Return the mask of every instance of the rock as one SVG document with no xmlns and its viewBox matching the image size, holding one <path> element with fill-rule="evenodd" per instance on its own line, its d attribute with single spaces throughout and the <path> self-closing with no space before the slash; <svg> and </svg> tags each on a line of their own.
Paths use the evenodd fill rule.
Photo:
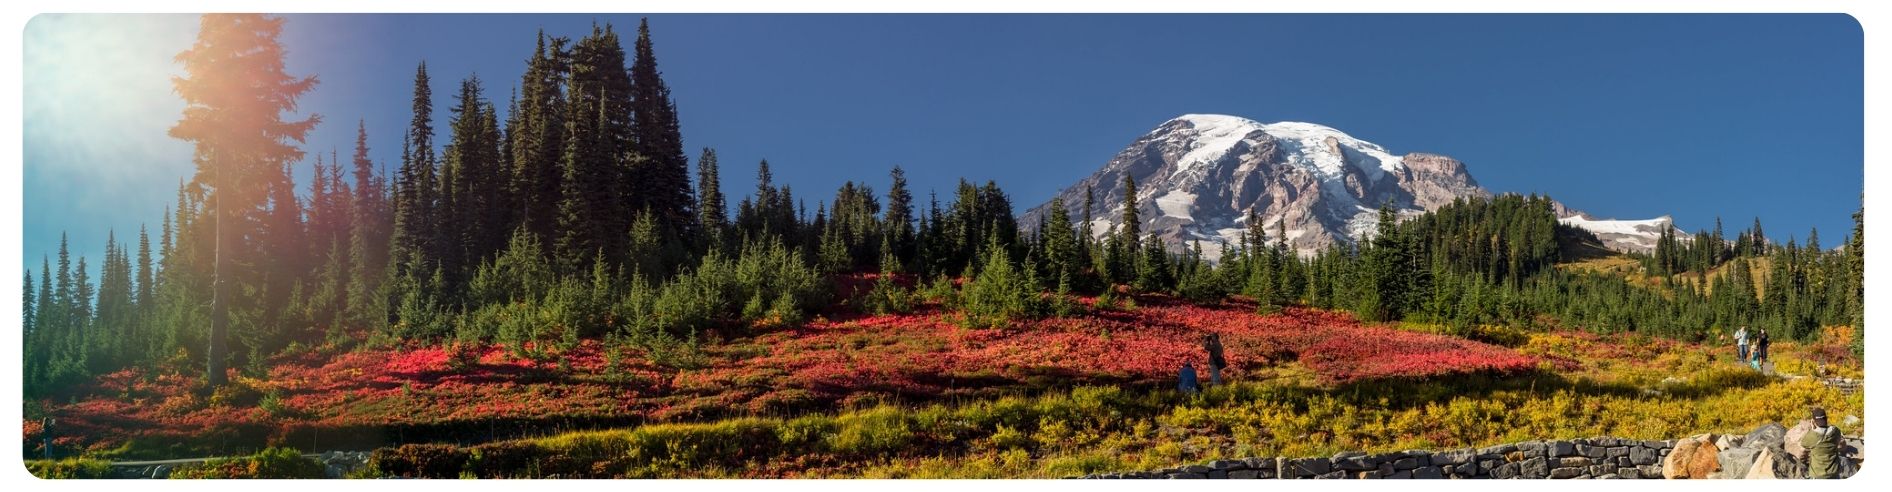
<svg viewBox="0 0 1892 492">
<path fill-rule="evenodd" d="M 1582 468 L 1566 467 L 1551 468 L 1548 473 L 1548 478 L 1555 479 L 1568 479 L 1575 478 L 1583 474 L 1584 470 Z"/>
<path fill-rule="evenodd" d="M 1643 478 L 1640 473 L 1640 469 L 1635 467 L 1628 467 L 1624 468 L 1619 468 L 1617 475 L 1619 478 L 1626 479 L 1638 479 Z"/>
<path fill-rule="evenodd" d="M 1317 475 L 1313 478 L 1320 479 L 1345 479 L 1348 472 L 1337 470 L 1331 472 Z"/>
<path fill-rule="evenodd" d="M 1662 475 L 1666 479 L 1710 479 L 1720 468 L 1717 458 L 1720 449 L 1711 441 L 1712 435 L 1699 436 L 1678 442 L 1673 450 L 1664 461 Z"/>
<path fill-rule="evenodd" d="M 1243 460 L 1247 468 L 1255 470 L 1264 470 L 1273 471 L 1275 467 L 1273 458 L 1250 457 Z"/>
<path fill-rule="evenodd" d="M 1228 479 L 1256 479 L 1260 478 L 1259 471 L 1253 470 L 1243 470 L 1228 471 Z"/>
<path fill-rule="evenodd" d="M 1332 470 L 1331 461 L 1327 458 L 1305 458 L 1291 461 L 1292 474 L 1296 476 L 1308 476 L 1324 474 Z"/>
<path fill-rule="evenodd" d="M 1462 449 L 1435 453 L 1430 456 L 1430 464 L 1437 466 L 1453 466 L 1472 462 L 1475 456 L 1474 451 L 1470 449 Z"/>
<path fill-rule="evenodd" d="M 1206 474 L 1198 473 L 1172 473 L 1174 474 L 1169 474 L 1167 478 L 1172 479 L 1204 479 L 1208 478 Z"/>
<path fill-rule="evenodd" d="M 1612 459 L 1622 457 L 1626 457 L 1630 448 L 1621 446 L 1605 447 L 1605 458 Z"/>
<path fill-rule="evenodd" d="M 1783 448 L 1785 452 L 1799 460 L 1804 462 L 1806 458 L 1806 451 L 1804 447 L 1800 445 L 1801 438 L 1812 429 L 1813 425 L 1810 420 L 1803 419 L 1787 430 L 1783 436 Z"/>
<path fill-rule="evenodd" d="M 1597 479 L 1617 479 L 1622 478 L 1615 474 L 1604 474 L 1602 475 L 1598 475 L 1593 478 Z"/>
<path fill-rule="evenodd" d="M 1208 466 L 1213 469 L 1220 470 L 1231 470 L 1246 469 L 1248 466 L 1246 462 L 1238 460 L 1217 460 L 1211 462 Z"/>
<path fill-rule="evenodd" d="M 1517 445 L 1507 444 L 1503 444 L 1477 449 L 1477 454 L 1481 457 L 1502 456 L 1518 449 Z"/>
<path fill-rule="evenodd" d="M 1386 479 L 1409 479 L 1413 478 L 1413 472 L 1410 470 L 1399 470 L 1385 476 Z"/>
<path fill-rule="evenodd" d="M 1853 428 L 1857 428 L 1862 421 L 1858 416 L 1849 414 L 1842 419 L 1840 425 L 1844 429 Z"/>
<path fill-rule="evenodd" d="M 1206 476 L 1210 479 L 1228 479 L 1228 470 L 1217 469 L 1209 471 Z"/>
<path fill-rule="evenodd" d="M 1445 479 L 1443 470 L 1436 466 L 1426 466 L 1412 470 L 1412 477 L 1416 479 Z"/>
<path fill-rule="evenodd" d="M 1638 474 L 1647 479 L 1659 479 L 1664 478 L 1663 473 L 1663 467 L 1659 465 L 1640 465 L 1636 467 Z"/>
<path fill-rule="evenodd" d="M 1526 458 L 1533 456 L 1542 456 L 1546 454 L 1547 445 L 1541 441 L 1528 441 L 1515 444 L 1516 449 L 1524 454 Z"/>
<path fill-rule="evenodd" d="M 1615 474 L 1617 470 L 1615 466 L 1603 464 L 1589 466 L 1586 473 L 1593 476 L 1599 476 L 1607 474 Z"/>
<path fill-rule="evenodd" d="M 1659 464 L 1662 458 L 1658 450 L 1648 447 L 1639 447 L 1629 448 L 1627 456 L 1631 463 L 1638 465 L 1652 465 Z"/>
<path fill-rule="evenodd" d="M 1787 429 L 1777 423 L 1769 422 L 1748 433 L 1742 440 L 1741 446 L 1753 449 L 1761 449 L 1774 446 L 1784 445 L 1784 439 Z"/>
<path fill-rule="evenodd" d="M 1490 469 L 1490 476 L 1495 479 L 1506 479 L 1517 478 L 1519 475 L 1520 464 L 1515 462 L 1510 463 L 1506 463 Z"/>
<path fill-rule="evenodd" d="M 1717 459 L 1722 471 L 1718 474 L 1718 478 L 1738 478 L 1745 477 L 1760 451 L 1752 448 L 1742 447 L 1738 448 L 1726 449 L 1718 453 Z"/>
<path fill-rule="evenodd" d="M 1575 446 L 1577 453 L 1583 456 L 1599 460 L 1605 458 L 1607 454 L 1607 450 L 1603 447 L 1579 444 Z"/>
<path fill-rule="evenodd" d="M 1477 476 L 1479 469 L 1478 463 L 1472 462 L 1461 464 L 1451 469 L 1452 473 L 1460 477 L 1468 477 Z"/>
<path fill-rule="evenodd" d="M 1206 474 L 1212 469 L 1208 467 L 1200 465 L 1189 465 L 1181 467 L 1180 472 L 1187 473 Z"/>
<path fill-rule="evenodd" d="M 1787 455 L 1782 446 L 1775 446 L 1762 449 L 1752 464 L 1740 478 L 1749 479 L 1787 479 L 1798 478 L 1804 475 L 1804 471 L 1800 463 L 1792 457 Z"/>
<path fill-rule="evenodd" d="M 1529 479 L 1539 479 L 1548 477 L 1550 467 L 1547 458 L 1539 456 L 1525 460 L 1520 463 L 1518 476 Z"/>
<path fill-rule="evenodd" d="M 1558 467 L 1585 467 L 1590 466 L 1594 463 L 1590 458 L 1581 456 L 1568 457 L 1558 458 L 1552 461 Z"/>
<path fill-rule="evenodd" d="M 1548 444 L 1550 457 L 1557 457 L 1574 456 L 1579 454 L 1574 443 L 1566 441 L 1553 441 Z"/>
<path fill-rule="evenodd" d="M 1406 457 L 1393 461 L 1393 468 L 1396 470 L 1411 470 L 1428 464 L 1425 458 L 1415 457 Z"/>
<path fill-rule="evenodd" d="M 1723 450 L 1740 447 L 1744 436 L 1719 435 L 1713 441 L 1717 448 Z"/>
<path fill-rule="evenodd" d="M 1367 457 L 1363 454 L 1347 455 L 1345 456 L 1338 454 L 1330 459 L 1332 466 L 1336 469 L 1350 471 L 1359 471 L 1372 470 L 1377 468 L 1377 466 L 1369 462 Z"/>
</svg>

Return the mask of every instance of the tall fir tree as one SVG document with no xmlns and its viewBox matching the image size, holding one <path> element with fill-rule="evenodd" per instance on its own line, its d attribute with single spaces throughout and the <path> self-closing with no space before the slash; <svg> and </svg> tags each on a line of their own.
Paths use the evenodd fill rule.
<svg viewBox="0 0 1892 492">
<path fill-rule="evenodd" d="M 258 14 L 209 14 L 202 17 L 196 44 L 177 56 L 188 76 L 173 78 L 175 90 L 186 102 L 183 118 L 169 132 L 171 136 L 194 143 L 197 174 L 193 181 L 200 187 L 210 189 L 212 214 L 218 229 L 214 234 L 216 257 L 213 267 L 212 318 L 207 352 L 207 384 L 213 388 L 223 384 L 229 304 L 234 300 L 236 279 L 226 278 L 225 264 L 251 260 L 234 257 L 243 253 L 248 219 L 260 211 L 270 202 L 266 194 L 283 166 L 302 157 L 302 152 L 290 142 L 300 143 L 321 119 L 315 114 L 300 120 L 283 120 L 282 113 L 295 110 L 297 99 L 314 87 L 315 77 L 292 77 L 284 71 L 283 49 L 277 39 L 282 29 L 282 19 Z"/>
<path fill-rule="evenodd" d="M 705 147 L 698 158 L 696 196 L 698 218 L 697 220 L 707 250 L 725 250 L 729 247 L 727 235 L 728 221 L 726 200 L 721 191 L 718 163 L 714 149 Z"/>
<path fill-rule="evenodd" d="M 634 43 L 634 59 L 629 71 L 631 121 L 635 153 L 645 158 L 627 174 L 628 187 L 638 198 L 632 205 L 652 210 L 664 228 L 680 235 L 690 235 L 695 221 L 687 158 L 685 154 L 675 104 L 657 66 L 647 18 L 639 23 L 637 38 Z"/>
</svg>

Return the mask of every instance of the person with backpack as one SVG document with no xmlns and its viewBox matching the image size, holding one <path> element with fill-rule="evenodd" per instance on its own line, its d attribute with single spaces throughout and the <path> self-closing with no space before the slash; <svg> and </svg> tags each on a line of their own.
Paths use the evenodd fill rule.
<svg viewBox="0 0 1892 492">
<path fill-rule="evenodd" d="M 1815 479 L 1839 479 L 1841 466 L 1839 452 L 1843 442 L 1843 433 L 1835 426 L 1829 425 L 1826 413 L 1823 408 L 1816 407 L 1811 410 L 1811 419 L 1814 427 L 1801 437 L 1800 445 L 1807 450 L 1808 476 Z"/>
<path fill-rule="evenodd" d="M 1203 336 L 1203 344 L 1208 356 L 1208 368 L 1210 372 L 1210 385 L 1217 385 L 1221 384 L 1220 373 L 1227 363 L 1223 353 L 1223 346 L 1219 339 L 1219 333 L 1208 333 Z"/>
</svg>

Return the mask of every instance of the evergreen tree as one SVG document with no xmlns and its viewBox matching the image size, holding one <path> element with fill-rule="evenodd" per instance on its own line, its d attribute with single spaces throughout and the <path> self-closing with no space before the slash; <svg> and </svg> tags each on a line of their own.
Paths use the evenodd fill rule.
<svg viewBox="0 0 1892 492">
<path fill-rule="evenodd" d="M 296 100 L 316 84 L 315 77 L 292 77 L 284 72 L 283 51 L 277 40 L 283 24 L 280 18 L 254 14 L 210 14 L 202 17 L 197 44 L 177 56 L 188 76 L 174 78 L 175 91 L 187 102 L 183 118 L 170 131 L 170 136 L 195 143 L 196 176 L 192 182 L 211 191 L 212 213 L 216 215 L 214 278 L 207 383 L 214 388 L 224 383 L 223 361 L 229 308 L 236 279 L 226 278 L 225 262 L 241 263 L 242 238 L 248 238 L 244 219 L 266 205 L 267 184 L 278 182 L 274 173 L 303 154 L 288 142 L 301 142 L 320 119 L 315 114 L 296 121 L 284 121 L 279 114 L 296 109 Z"/>
<path fill-rule="evenodd" d="M 696 196 L 698 217 L 697 221 L 709 250 L 723 250 L 728 248 L 726 230 L 728 226 L 727 209 L 725 198 L 720 190 L 720 182 L 718 165 L 714 149 L 705 147 L 698 160 L 697 198 Z"/>
<path fill-rule="evenodd" d="M 1050 211 L 1048 220 L 1039 230 L 1044 239 L 1045 257 L 1049 266 L 1049 278 L 1068 279 L 1076 274 L 1079 268 L 1078 249 L 1079 251 L 1078 237 L 1072 227 L 1068 212 L 1061 198 L 1054 197 L 1049 206 Z"/>
<path fill-rule="evenodd" d="M 437 251 L 435 244 L 437 218 L 436 207 L 438 187 L 432 141 L 431 90 L 425 62 L 417 67 L 412 100 L 412 120 L 403 141 L 402 163 L 399 172 L 394 204 L 393 249 L 390 261 L 394 262 L 398 275 L 417 271 L 430 273 L 438 262 L 434 255 Z"/>
<path fill-rule="evenodd" d="M 896 165 L 890 173 L 891 185 L 887 194 L 887 201 L 884 220 L 883 234 L 888 244 L 888 252 L 893 255 L 896 271 L 907 271 L 907 266 L 913 261 L 915 242 L 913 222 L 913 198 L 908 186 L 904 170 Z"/>
<path fill-rule="evenodd" d="M 640 22 L 634 48 L 634 59 L 629 71 L 630 112 L 635 153 L 646 158 L 639 167 L 632 168 L 627 176 L 629 185 L 640 201 L 632 205 L 652 209 L 664 229 L 689 235 L 694 220 L 688 170 L 675 104 L 657 66 L 647 20 L 643 18 Z"/>
<path fill-rule="evenodd" d="M 549 38 L 541 30 L 537 37 L 537 46 L 520 83 L 521 99 L 518 112 L 508 116 L 512 122 L 507 133 L 512 169 L 512 195 L 519 219 L 537 239 L 538 244 L 550 244 L 555 240 L 563 188 L 561 166 L 567 126 L 566 103 L 562 82 L 568 77 L 566 45 L 567 38 Z"/>
</svg>

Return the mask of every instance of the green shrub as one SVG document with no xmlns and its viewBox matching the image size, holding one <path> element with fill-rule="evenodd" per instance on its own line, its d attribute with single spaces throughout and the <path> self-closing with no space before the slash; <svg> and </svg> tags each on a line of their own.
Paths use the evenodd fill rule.
<svg viewBox="0 0 1892 492">
<path fill-rule="evenodd" d="M 251 456 L 213 459 L 202 463 L 182 465 L 170 473 L 169 478 L 176 479 L 315 479 L 326 478 L 326 468 L 321 462 L 304 456 L 298 451 L 291 448 L 272 447 Z"/>
<path fill-rule="evenodd" d="M 973 328 L 996 328 L 1008 326 L 1015 320 L 1039 317 L 1045 312 L 1044 301 L 1033 279 L 1019 272 L 1011 263 L 1006 253 L 1000 248 L 992 248 L 976 278 L 967 281 L 962 293 L 963 303 L 958 321 L 960 325 Z"/>
<path fill-rule="evenodd" d="M 452 445 L 436 444 L 407 444 L 394 448 L 379 448 L 370 453 L 367 465 L 384 476 L 407 478 L 457 478 L 469 458 L 468 451 Z"/>
<path fill-rule="evenodd" d="M 53 461 L 41 460 L 26 460 L 27 470 L 34 476 L 43 479 L 95 479 L 110 478 L 110 466 L 108 462 L 102 460 L 83 458 L 70 458 Z"/>
<path fill-rule="evenodd" d="M 863 295 L 858 303 L 863 311 L 877 315 L 904 314 L 912 311 L 915 294 L 895 283 L 890 273 L 884 272 L 877 278 L 873 287 Z"/>
<path fill-rule="evenodd" d="M 864 457 L 881 456 L 904 452 L 915 437 L 903 410 L 890 406 L 882 406 L 866 411 L 846 414 L 837 419 L 838 430 L 828 439 L 828 447 L 835 453 Z"/>
<path fill-rule="evenodd" d="M 504 441 L 479 445 L 470 448 L 464 470 L 474 476 L 480 478 L 531 478 L 539 476 L 539 464 L 548 452 L 533 442 L 517 441 Z"/>
</svg>

